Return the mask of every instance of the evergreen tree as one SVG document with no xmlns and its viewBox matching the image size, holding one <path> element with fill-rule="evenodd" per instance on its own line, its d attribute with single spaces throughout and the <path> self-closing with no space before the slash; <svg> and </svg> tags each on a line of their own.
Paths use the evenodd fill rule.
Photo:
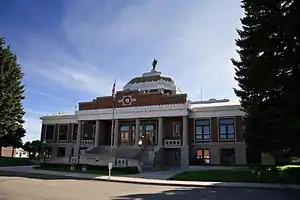
<svg viewBox="0 0 300 200">
<path fill-rule="evenodd" d="M 240 89 L 235 89 L 236 95 L 241 98 L 241 105 L 246 114 L 245 117 L 245 131 L 244 135 L 247 146 L 255 149 L 261 152 L 268 152 L 274 154 L 279 151 L 290 151 L 295 148 L 295 133 L 299 134 L 299 118 L 295 111 L 299 106 L 293 98 L 293 94 L 299 93 L 299 73 L 295 71 L 299 70 L 299 52 L 290 50 L 299 48 L 299 34 L 296 30 L 299 25 L 299 5 L 299 1 L 269 0 L 255 1 L 257 0 L 242 0 L 242 6 L 245 11 L 245 17 L 241 19 L 242 25 L 242 30 L 238 30 L 239 37 L 236 41 L 240 60 L 231 60 L 235 66 L 236 74 L 235 78 L 238 82 Z M 298 104 L 300 99 L 298 97 Z"/>
<path fill-rule="evenodd" d="M 2 144 L 0 143 L 0 148 L 5 142 L 4 140 L 6 135 L 15 133 L 20 127 L 21 129 L 24 122 L 23 117 L 24 113 L 22 104 L 24 88 L 21 84 L 23 74 L 20 66 L 18 65 L 16 56 L 12 53 L 9 46 L 5 46 L 4 39 L 0 37 L 0 142 L 2 141 Z"/>
</svg>

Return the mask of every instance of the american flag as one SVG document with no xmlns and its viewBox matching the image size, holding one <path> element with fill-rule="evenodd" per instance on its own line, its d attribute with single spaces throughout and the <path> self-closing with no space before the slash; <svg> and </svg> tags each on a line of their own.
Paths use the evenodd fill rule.
<svg viewBox="0 0 300 200">
<path fill-rule="evenodd" d="M 116 83 L 116 79 L 115 79 L 112 90 L 113 104 L 114 108 L 115 106 L 116 94 L 115 87 Z"/>
</svg>

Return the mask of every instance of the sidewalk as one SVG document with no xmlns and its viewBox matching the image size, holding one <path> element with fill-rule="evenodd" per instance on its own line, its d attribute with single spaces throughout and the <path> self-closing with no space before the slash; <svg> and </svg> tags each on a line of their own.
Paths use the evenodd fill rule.
<svg viewBox="0 0 300 200">
<path fill-rule="evenodd" d="M 122 176 L 110 176 L 112 177 L 104 176 L 100 176 L 93 174 L 76 173 L 66 172 L 61 172 L 45 170 L 41 170 L 33 169 L 33 166 L 19 166 L 15 167 L 0 167 L 0 171 L 21 172 L 23 173 L 38 174 L 52 175 L 69 177 L 72 178 L 93 180 L 118 182 L 138 184 L 146 184 L 168 186 L 173 186 L 196 187 L 235 187 L 269 189 L 295 189 L 300 190 L 300 185 L 280 184 L 251 183 L 233 182 L 219 182 L 197 181 L 182 181 L 164 180 L 158 179 L 160 178 L 154 179 L 150 179 L 151 175 L 157 174 L 158 173 L 163 174 L 163 172 L 153 172 L 143 173 L 139 175 L 129 175 L 121 177 Z M 169 172 L 169 174 L 173 174 L 173 172 Z M 143 177 L 150 177 L 148 178 L 141 178 Z"/>
</svg>

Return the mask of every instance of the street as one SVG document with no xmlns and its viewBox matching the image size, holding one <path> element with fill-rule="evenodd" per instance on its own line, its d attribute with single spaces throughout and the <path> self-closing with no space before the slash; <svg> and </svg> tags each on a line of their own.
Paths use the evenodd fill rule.
<svg viewBox="0 0 300 200">
<path fill-rule="evenodd" d="M 300 194 L 300 190 L 273 190 L 257 189 L 235 188 L 226 188 L 222 187 L 210 188 L 196 188 L 178 187 L 164 186 L 144 185 L 121 183 L 106 182 L 87 180 L 76 180 L 59 176 L 24 174 L 12 172 L 6 172 L 0 171 L 0 200 L 63 200 L 81 200 L 85 199 L 118 200 L 180 200 L 197 199 L 214 200 L 218 199 L 223 200 L 232 200 L 236 199 L 247 200 L 253 199 L 257 200 L 262 199 L 269 199 L 276 200 L 283 199 L 294 200 L 299 199 Z"/>
</svg>

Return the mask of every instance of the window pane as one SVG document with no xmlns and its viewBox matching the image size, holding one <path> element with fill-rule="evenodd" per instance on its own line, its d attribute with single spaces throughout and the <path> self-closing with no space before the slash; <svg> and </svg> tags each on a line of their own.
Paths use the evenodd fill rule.
<svg viewBox="0 0 300 200">
<path fill-rule="evenodd" d="M 46 130 L 46 140 L 53 140 L 54 132 L 54 125 L 47 125 Z"/>
<path fill-rule="evenodd" d="M 228 134 L 228 139 L 234 139 L 235 135 L 233 134 Z"/>
<path fill-rule="evenodd" d="M 219 119 L 219 123 L 222 124 L 233 124 L 234 123 L 234 119 L 232 118 L 222 118 L 224 119 Z"/>
<path fill-rule="evenodd" d="M 178 122 L 174 122 L 173 125 L 173 135 L 175 136 L 179 136 L 180 134 L 180 123 Z"/>
<path fill-rule="evenodd" d="M 68 125 L 59 125 L 59 140 L 67 140 Z"/>
<path fill-rule="evenodd" d="M 210 127 L 208 126 L 204 126 L 203 128 L 204 134 L 209 134 L 210 132 Z"/>
<path fill-rule="evenodd" d="M 228 125 L 228 127 L 227 125 L 228 133 L 234 133 L 235 131 L 234 130 L 234 126 L 232 125 Z"/>
<path fill-rule="evenodd" d="M 196 126 L 206 125 L 210 125 L 210 120 L 196 120 Z"/>
<path fill-rule="evenodd" d="M 196 128 L 196 134 L 202 134 L 202 127 L 198 126 Z"/>
<path fill-rule="evenodd" d="M 124 143 L 129 143 L 129 133 L 127 132 L 121 132 L 121 136 L 120 139 L 121 141 L 119 142 Z"/>
<path fill-rule="evenodd" d="M 129 131 L 129 126 L 121 126 L 120 129 L 122 131 Z"/>
<path fill-rule="evenodd" d="M 222 139 L 226 139 L 228 137 L 226 135 L 222 134 L 221 133 L 219 137 Z"/>
<path fill-rule="evenodd" d="M 154 130 L 154 126 L 152 125 L 146 125 L 146 130 Z"/>
<path fill-rule="evenodd" d="M 220 134 L 226 134 L 226 126 L 222 125 L 220 125 L 220 131 L 219 129 Z"/>
<path fill-rule="evenodd" d="M 204 135 L 204 139 L 210 139 L 210 135 Z"/>
<path fill-rule="evenodd" d="M 196 139 L 199 140 L 201 140 L 202 139 L 202 135 L 196 135 Z"/>
</svg>

